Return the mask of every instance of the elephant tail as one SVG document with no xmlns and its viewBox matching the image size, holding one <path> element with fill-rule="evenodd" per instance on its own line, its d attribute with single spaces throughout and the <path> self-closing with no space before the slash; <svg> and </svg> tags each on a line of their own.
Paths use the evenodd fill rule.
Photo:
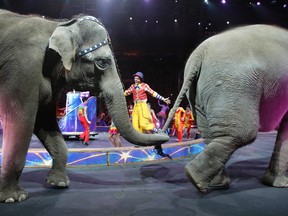
<svg viewBox="0 0 288 216">
<path fill-rule="evenodd" d="M 162 130 L 165 131 L 167 130 L 177 109 L 180 105 L 180 104 L 188 90 L 190 89 L 192 83 L 196 84 L 201 68 L 202 62 L 204 55 L 206 48 L 205 50 L 205 45 L 201 44 L 196 50 L 194 50 L 188 59 L 185 66 L 184 73 L 184 80 L 180 91 L 174 104 L 172 109 L 170 111 L 167 120 L 164 125 Z"/>
</svg>

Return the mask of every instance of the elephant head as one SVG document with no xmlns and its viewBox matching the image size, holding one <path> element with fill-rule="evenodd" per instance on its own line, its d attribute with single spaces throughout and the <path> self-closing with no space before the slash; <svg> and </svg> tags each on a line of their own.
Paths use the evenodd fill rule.
<svg viewBox="0 0 288 216">
<path fill-rule="evenodd" d="M 132 126 L 129 120 L 125 97 L 116 62 L 111 46 L 111 42 L 108 34 L 102 23 L 96 18 L 89 16 L 84 16 L 59 24 L 53 33 L 49 40 L 49 48 L 56 51 L 61 57 L 65 71 L 65 78 L 68 84 L 77 90 L 91 90 L 94 92 L 100 93 L 104 96 L 108 110 L 113 119 L 113 121 L 121 134 L 125 139 L 134 144 L 143 146 L 152 145 L 159 145 L 169 140 L 165 134 L 143 134 L 136 131 Z"/>
</svg>

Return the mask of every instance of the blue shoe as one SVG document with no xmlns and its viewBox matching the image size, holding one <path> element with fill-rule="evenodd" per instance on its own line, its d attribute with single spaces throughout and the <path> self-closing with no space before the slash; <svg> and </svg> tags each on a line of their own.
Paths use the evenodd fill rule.
<svg viewBox="0 0 288 216">
<path fill-rule="evenodd" d="M 198 132 L 196 132 L 195 135 L 195 139 L 198 139 L 202 138 L 201 134 Z"/>
<path fill-rule="evenodd" d="M 157 128 L 153 128 L 152 130 L 152 134 L 158 133 L 158 129 Z"/>
</svg>

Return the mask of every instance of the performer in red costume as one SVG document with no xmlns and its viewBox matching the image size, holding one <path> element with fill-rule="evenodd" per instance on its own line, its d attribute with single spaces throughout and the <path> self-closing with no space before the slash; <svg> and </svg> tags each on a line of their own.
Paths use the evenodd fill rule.
<svg viewBox="0 0 288 216">
<path fill-rule="evenodd" d="M 81 135 L 80 134 L 80 138 L 85 145 L 87 146 L 89 145 L 88 141 L 89 143 L 90 130 L 89 125 L 92 123 L 88 120 L 87 113 L 87 105 L 88 99 L 87 97 L 83 97 L 82 99 L 83 103 L 79 106 L 78 111 L 78 118 L 80 122 L 84 127 L 85 129 Z"/>
<path fill-rule="evenodd" d="M 148 93 L 155 98 L 165 102 L 165 103 L 170 104 L 170 102 L 169 98 L 165 98 L 160 95 L 149 87 L 149 85 L 143 82 L 144 80 L 144 76 L 142 72 L 138 72 L 133 75 L 135 83 L 130 86 L 126 91 L 125 89 L 124 95 L 127 96 L 132 94 L 133 96 L 134 105 L 133 109 L 132 118 L 132 124 L 135 129 L 141 132 L 145 132 L 148 133 L 152 131 L 152 132 L 156 132 L 157 130 L 154 126 L 154 125 L 151 121 L 151 116 L 150 111 L 147 105 L 147 93 Z"/>
<path fill-rule="evenodd" d="M 186 128 L 187 132 L 187 138 L 189 141 L 191 134 L 190 129 L 191 131 L 192 126 L 194 123 L 194 119 L 193 114 L 190 108 L 190 106 L 187 106 L 186 109 L 185 113 L 184 128 Z"/>
<path fill-rule="evenodd" d="M 177 137 L 179 142 L 182 142 L 183 132 L 184 127 L 185 111 L 182 107 L 178 107 L 174 115 L 174 121 L 172 129 L 171 135 L 173 135 L 176 129 L 176 131 Z"/>
</svg>

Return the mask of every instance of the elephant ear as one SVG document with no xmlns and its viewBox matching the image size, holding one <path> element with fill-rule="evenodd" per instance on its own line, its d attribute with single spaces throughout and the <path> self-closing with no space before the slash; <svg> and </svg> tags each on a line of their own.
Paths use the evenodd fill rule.
<svg viewBox="0 0 288 216">
<path fill-rule="evenodd" d="M 75 58 L 76 53 L 76 49 L 74 44 L 74 40 L 72 36 L 72 32 L 70 27 L 69 29 L 69 24 L 68 26 L 66 22 L 64 25 L 58 25 L 49 40 L 49 48 L 55 50 L 61 57 L 64 66 L 67 71 L 71 70 L 72 64 Z M 71 24 L 71 23 L 72 22 L 68 23 Z"/>
</svg>

